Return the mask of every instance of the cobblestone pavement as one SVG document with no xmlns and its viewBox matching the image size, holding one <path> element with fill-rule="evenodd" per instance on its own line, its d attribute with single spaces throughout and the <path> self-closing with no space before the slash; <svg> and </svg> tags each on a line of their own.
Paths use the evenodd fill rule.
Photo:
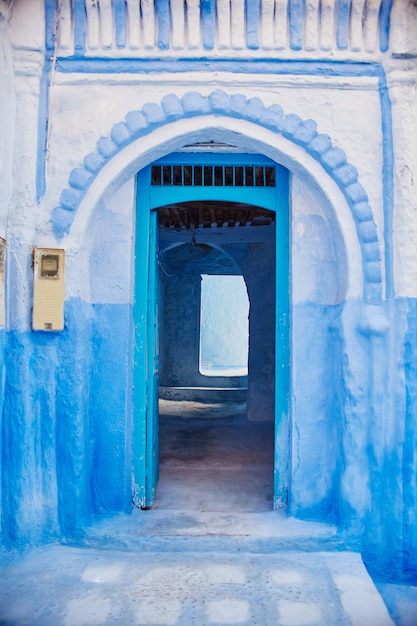
<svg viewBox="0 0 417 626">
<path fill-rule="evenodd" d="M 52 546 L 32 552 L 1 571 L 0 608 L 2 626 L 24 626 L 145 625 L 224 625 L 229 624 L 271 626 L 388 626 L 393 624 L 382 600 L 364 567 L 359 554 L 350 552 L 317 552 L 309 553 L 286 551 L 273 554 L 240 553 L 152 552 L 142 552 Z"/>
</svg>

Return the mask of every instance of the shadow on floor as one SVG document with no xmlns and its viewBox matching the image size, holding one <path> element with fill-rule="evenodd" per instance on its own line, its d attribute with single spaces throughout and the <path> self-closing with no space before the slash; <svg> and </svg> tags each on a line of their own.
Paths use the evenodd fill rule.
<svg viewBox="0 0 417 626">
<path fill-rule="evenodd" d="M 261 512 L 273 510 L 273 472 L 274 422 L 248 422 L 245 414 L 246 404 L 206 404 L 187 401 L 183 402 L 162 400 L 160 404 L 160 478 L 156 495 L 155 508 L 166 509 L 219 512 Z"/>
</svg>

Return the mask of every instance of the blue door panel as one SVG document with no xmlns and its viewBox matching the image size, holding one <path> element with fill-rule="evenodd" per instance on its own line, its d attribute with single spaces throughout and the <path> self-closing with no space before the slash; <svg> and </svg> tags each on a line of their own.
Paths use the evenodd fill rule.
<svg viewBox="0 0 417 626">
<path fill-rule="evenodd" d="M 289 465 L 290 444 L 289 439 L 289 400 L 290 378 L 290 329 L 289 298 L 289 188 L 287 171 L 287 182 L 277 187 L 276 210 L 276 303 L 275 326 L 275 442 L 274 465 L 274 508 L 280 508 L 286 506 L 288 499 Z"/>
<path fill-rule="evenodd" d="M 136 212 L 135 273 L 134 306 L 133 310 L 134 320 L 134 353 L 133 398 L 134 424 L 132 441 L 133 451 L 134 503 L 143 508 L 149 508 L 153 503 L 158 476 L 158 346 L 157 271 L 157 214 L 150 211 L 150 168 L 146 168 L 138 174 L 137 203 Z"/>
</svg>

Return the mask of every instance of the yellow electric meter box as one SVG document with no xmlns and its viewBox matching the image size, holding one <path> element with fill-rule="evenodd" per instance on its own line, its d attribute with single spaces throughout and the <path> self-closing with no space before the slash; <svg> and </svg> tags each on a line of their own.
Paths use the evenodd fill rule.
<svg viewBox="0 0 417 626">
<path fill-rule="evenodd" d="M 41 248 L 36 247 L 33 251 L 34 279 L 33 305 L 32 320 L 32 329 L 36 331 L 62 331 L 64 328 L 64 285 L 65 251 L 61 249 Z"/>
<path fill-rule="evenodd" d="M 0 328 L 5 326 L 5 299 L 4 295 L 5 289 L 5 276 L 6 254 L 6 241 L 2 238 L 0 238 Z"/>
</svg>

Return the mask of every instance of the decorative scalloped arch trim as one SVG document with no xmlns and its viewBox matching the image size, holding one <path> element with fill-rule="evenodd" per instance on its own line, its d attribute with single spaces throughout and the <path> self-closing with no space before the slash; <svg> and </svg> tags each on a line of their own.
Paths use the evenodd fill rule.
<svg viewBox="0 0 417 626">
<path fill-rule="evenodd" d="M 62 192 L 59 205 L 52 212 L 51 221 L 55 235 L 60 238 L 70 230 L 76 212 L 88 188 L 106 163 L 133 141 L 168 123 L 185 118 L 213 114 L 247 120 L 280 134 L 287 139 L 304 148 L 324 169 L 335 182 L 346 199 L 354 220 L 361 250 L 364 276 L 364 298 L 368 301 L 380 301 L 382 292 L 381 256 L 376 226 L 366 192 L 359 182 L 356 168 L 348 163 L 344 151 L 333 146 L 330 136 L 318 133 L 316 124 L 312 119 L 303 120 L 295 114 L 284 115 L 281 107 L 277 103 L 267 108 L 258 97 L 248 99 L 239 93 L 231 96 L 221 90 L 216 90 L 206 97 L 197 92 L 188 92 L 180 99 L 174 94 L 168 94 L 162 99 L 161 104 L 147 103 L 141 109 L 129 112 L 124 121 L 114 124 L 109 135 L 98 140 L 97 151 L 86 156 L 82 167 L 72 169 L 68 187 Z"/>
</svg>

